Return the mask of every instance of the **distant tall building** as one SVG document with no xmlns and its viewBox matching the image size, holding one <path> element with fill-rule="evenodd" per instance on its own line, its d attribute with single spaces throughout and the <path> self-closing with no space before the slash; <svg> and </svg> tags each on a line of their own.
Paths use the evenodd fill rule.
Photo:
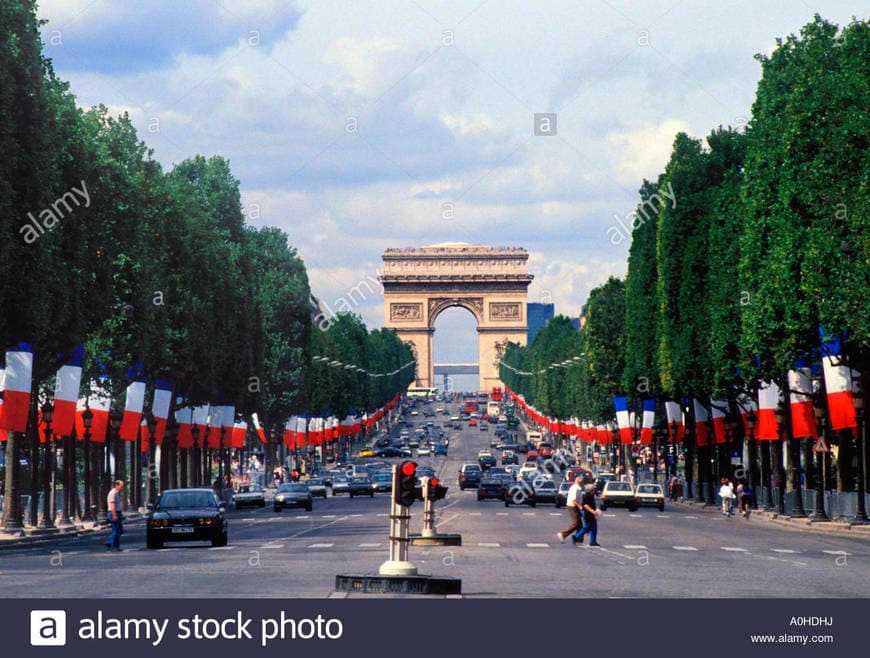
<svg viewBox="0 0 870 658">
<path fill-rule="evenodd" d="M 554 316 L 554 304 L 550 303 L 546 304 L 542 303 L 527 303 L 527 341 L 530 345 L 537 334 Z"/>
<path fill-rule="evenodd" d="M 570 318 L 571 323 L 575 330 L 579 332 L 580 331 L 582 326 L 583 320 L 583 319 L 579 317 L 577 318 Z"/>
</svg>

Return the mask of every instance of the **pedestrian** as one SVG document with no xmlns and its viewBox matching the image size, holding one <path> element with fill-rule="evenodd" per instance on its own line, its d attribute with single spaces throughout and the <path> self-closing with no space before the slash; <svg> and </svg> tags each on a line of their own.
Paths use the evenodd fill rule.
<svg viewBox="0 0 870 658">
<path fill-rule="evenodd" d="M 748 518 L 751 512 L 751 508 L 753 491 L 751 485 L 748 483 L 742 483 L 742 490 L 740 491 L 739 502 L 742 517 L 743 516 Z"/>
<path fill-rule="evenodd" d="M 120 543 L 120 537 L 123 532 L 123 521 L 121 492 L 124 487 L 124 482 L 121 480 L 116 480 L 112 489 L 108 492 L 107 499 L 107 513 L 108 519 L 111 525 L 111 534 L 109 542 L 105 543 L 107 550 L 115 552 L 121 552 Z"/>
<path fill-rule="evenodd" d="M 734 493 L 733 486 L 726 476 L 721 479 L 720 494 L 723 515 L 729 516 L 729 517 L 733 515 L 733 503 Z"/>
<path fill-rule="evenodd" d="M 601 546 L 597 541 L 597 519 L 602 512 L 597 508 L 595 498 L 596 486 L 593 484 L 587 484 L 581 500 L 581 512 L 583 520 L 583 527 L 576 534 L 573 538 L 575 544 L 582 544 L 584 535 L 588 533 L 590 537 L 590 546 Z"/>
<path fill-rule="evenodd" d="M 669 492 L 671 501 L 677 501 L 677 487 L 679 483 L 679 480 L 675 474 L 671 479 L 669 483 Z"/>
<path fill-rule="evenodd" d="M 574 533 L 580 529 L 582 525 L 582 521 L 580 515 L 580 503 L 577 497 L 581 497 L 581 487 L 583 480 L 579 475 L 574 481 L 568 492 L 566 502 L 566 507 L 572 522 L 565 528 L 556 534 L 560 542 L 564 542 L 565 537 Z"/>
</svg>

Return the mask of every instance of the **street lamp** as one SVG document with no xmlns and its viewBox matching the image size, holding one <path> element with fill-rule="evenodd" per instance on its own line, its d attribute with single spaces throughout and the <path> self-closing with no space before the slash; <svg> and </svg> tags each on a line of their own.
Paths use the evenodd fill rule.
<svg viewBox="0 0 870 658">
<path fill-rule="evenodd" d="M 152 413 L 148 413 L 146 422 L 149 434 L 148 443 L 148 475 L 146 495 L 148 505 L 156 503 L 157 474 L 155 469 L 156 455 L 156 445 L 155 436 L 157 424 L 157 420 Z"/>
<path fill-rule="evenodd" d="M 753 493 L 751 503 L 753 509 L 758 509 L 758 497 L 755 491 L 756 487 L 762 487 L 763 479 L 763 472 L 760 480 L 756 475 L 758 467 L 757 459 L 756 444 L 754 434 L 758 418 L 751 408 L 746 415 L 746 426 L 749 436 L 748 457 L 749 455 L 749 467 L 748 471 L 750 484 Z"/>
<path fill-rule="evenodd" d="M 719 468 L 714 469 L 714 452 L 710 444 L 711 440 L 715 441 L 715 427 L 712 418 L 708 417 L 705 422 L 707 438 L 706 453 L 705 458 L 703 461 L 706 473 L 706 499 L 704 503 L 704 507 L 715 506 L 715 499 L 714 486 L 715 472 Z"/>
<path fill-rule="evenodd" d="M 191 427 L 192 445 L 192 453 L 191 476 L 193 486 L 196 487 L 200 486 L 200 482 L 201 470 L 199 460 L 200 457 L 199 444 L 198 444 L 200 433 L 199 425 L 195 424 Z"/>
<path fill-rule="evenodd" d="M 776 513 L 783 516 L 786 514 L 785 505 L 785 474 L 783 468 L 783 453 L 782 446 L 784 430 L 783 424 L 784 420 L 784 410 L 780 405 L 775 410 L 775 418 L 777 425 L 778 439 L 774 447 L 774 462 L 773 466 L 774 478 L 774 483 L 777 488 Z"/>
<path fill-rule="evenodd" d="M 857 502 L 856 514 L 852 522 L 854 524 L 865 524 L 870 522 L 866 512 L 866 471 L 865 448 L 865 418 L 864 399 L 862 387 L 858 386 L 853 395 L 856 418 L 857 478 L 856 484 Z"/>
<path fill-rule="evenodd" d="M 811 521 L 826 521 L 830 520 L 824 509 L 825 487 L 826 474 L 825 473 L 825 452 L 820 450 L 816 452 L 816 482 L 814 502 L 814 510 L 810 517 Z M 818 397 L 814 404 L 814 412 L 816 420 L 818 434 L 821 441 L 824 441 L 825 433 L 825 411 Z"/>
<path fill-rule="evenodd" d="M 87 406 L 82 414 L 82 419 L 84 430 L 84 434 L 83 438 L 84 442 L 84 507 L 83 520 L 92 522 L 95 521 L 92 507 L 93 503 L 91 494 L 93 485 L 92 479 L 93 475 L 92 470 L 92 460 L 90 438 L 91 440 L 91 430 L 94 414 Z"/>
<path fill-rule="evenodd" d="M 52 512 L 53 502 L 51 499 L 52 491 L 50 482 L 54 465 L 51 447 L 53 445 L 51 439 L 51 426 L 53 419 L 54 406 L 47 400 L 41 407 L 42 419 L 45 424 L 43 453 L 44 457 L 43 483 L 43 503 L 42 516 L 38 527 L 43 528 L 53 528 L 54 524 Z"/>
</svg>

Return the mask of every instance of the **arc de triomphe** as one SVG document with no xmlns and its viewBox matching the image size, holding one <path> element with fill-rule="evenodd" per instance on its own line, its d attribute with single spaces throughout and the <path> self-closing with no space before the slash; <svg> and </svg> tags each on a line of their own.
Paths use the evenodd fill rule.
<svg viewBox="0 0 870 658">
<path fill-rule="evenodd" d="M 417 359 L 416 385 L 434 387 L 433 338 L 435 321 L 440 313 L 447 308 L 457 306 L 467 309 L 477 320 L 479 351 L 479 391 L 486 391 L 501 384 L 498 374 L 498 362 L 508 341 L 525 345 L 527 337 L 527 289 L 533 278 L 527 271 L 528 252 L 520 248 L 500 248 L 464 243 L 445 243 L 414 249 L 388 249 L 383 253 L 384 270 L 379 278 L 384 288 L 385 326 L 396 330 L 402 340 L 411 344 Z"/>
</svg>

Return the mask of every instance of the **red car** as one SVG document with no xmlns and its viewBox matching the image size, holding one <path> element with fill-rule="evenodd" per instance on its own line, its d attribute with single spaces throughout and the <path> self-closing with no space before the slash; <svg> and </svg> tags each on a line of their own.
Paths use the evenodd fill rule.
<svg viewBox="0 0 870 658">
<path fill-rule="evenodd" d="M 554 451 L 552 446 L 544 444 L 539 447 L 538 451 L 538 455 L 543 458 L 547 458 L 552 457 Z"/>
<path fill-rule="evenodd" d="M 477 420 L 473 418 L 469 420 L 469 426 L 477 426 Z"/>
<path fill-rule="evenodd" d="M 539 454 L 537 451 L 531 450 L 529 452 L 528 450 L 526 457 L 526 461 L 535 461 L 539 458 Z"/>
</svg>

